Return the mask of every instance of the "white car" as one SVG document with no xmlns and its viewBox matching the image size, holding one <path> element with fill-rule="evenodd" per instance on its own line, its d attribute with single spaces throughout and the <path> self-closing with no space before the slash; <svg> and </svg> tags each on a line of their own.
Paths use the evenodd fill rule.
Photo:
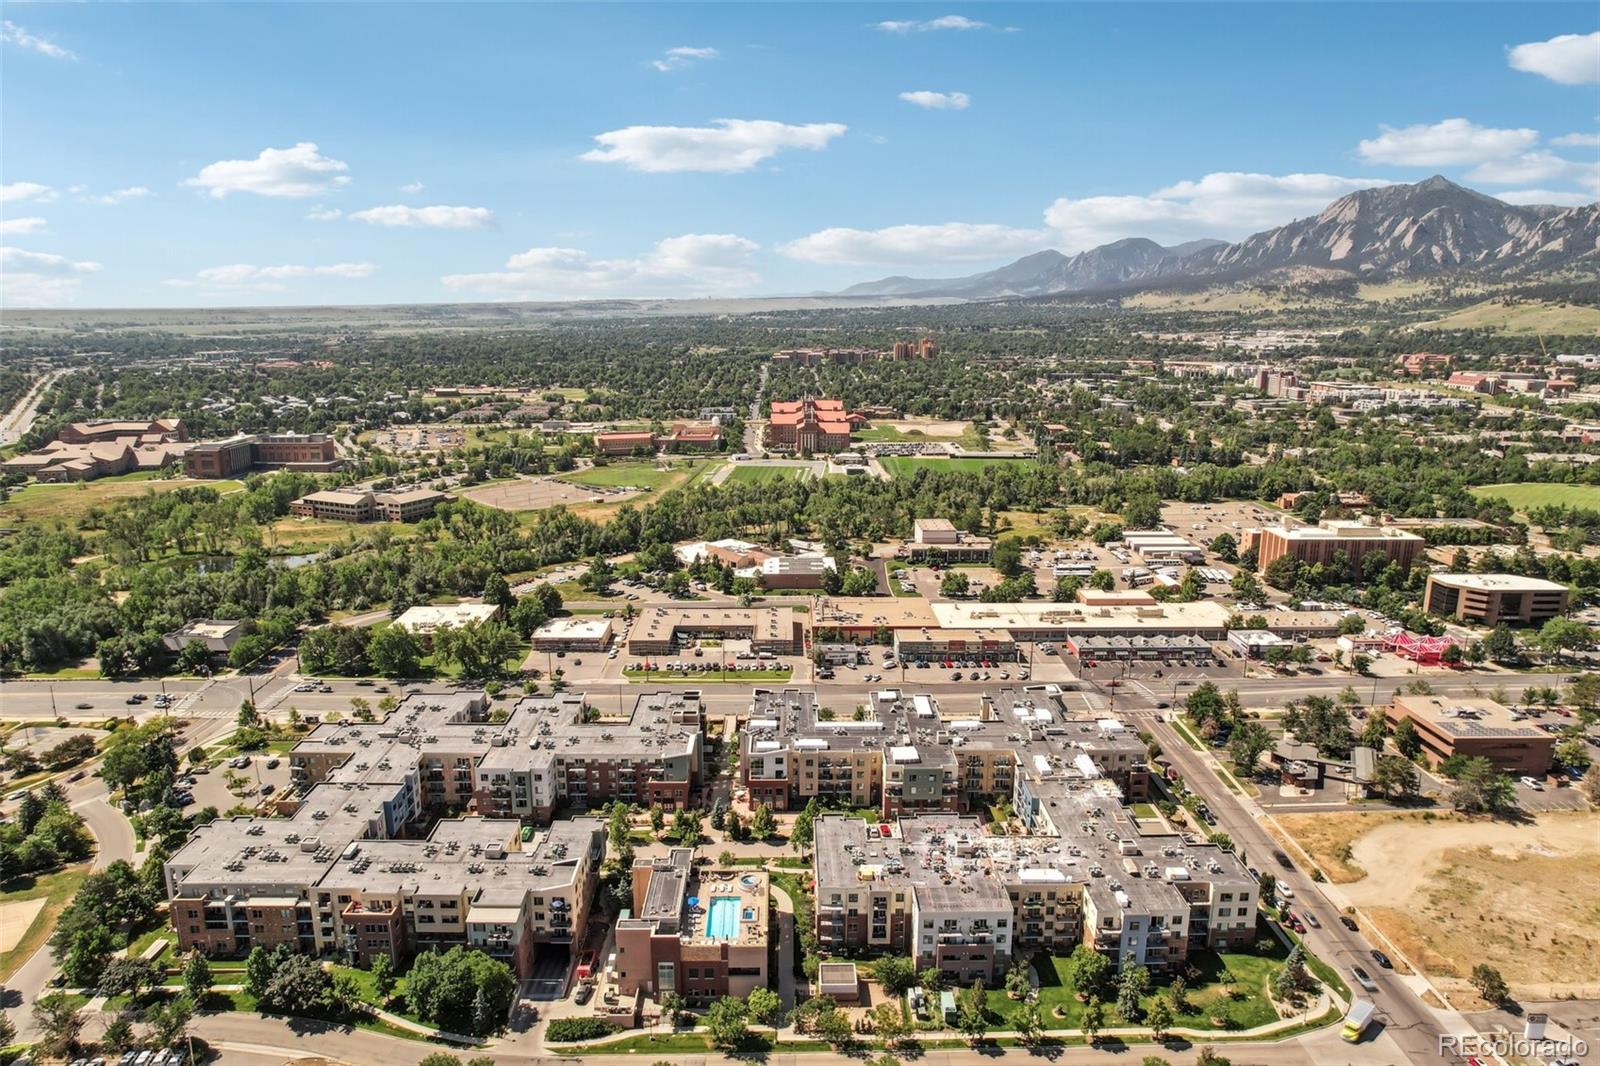
<svg viewBox="0 0 1600 1066">
<path fill-rule="evenodd" d="M 1535 791 L 1543 791 L 1543 784 L 1537 778 L 1530 776 L 1522 776 L 1520 779 L 1522 784 Z"/>
<path fill-rule="evenodd" d="M 1279 897 L 1286 900 L 1292 900 L 1294 897 L 1294 893 L 1291 887 L 1282 881 L 1276 882 L 1276 892 Z"/>
</svg>

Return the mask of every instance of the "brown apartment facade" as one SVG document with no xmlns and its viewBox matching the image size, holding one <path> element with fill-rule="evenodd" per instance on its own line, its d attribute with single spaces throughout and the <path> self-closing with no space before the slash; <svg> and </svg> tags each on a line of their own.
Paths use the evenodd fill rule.
<svg viewBox="0 0 1600 1066">
<path fill-rule="evenodd" d="M 1378 553 L 1403 568 L 1408 568 L 1425 554 L 1425 540 L 1419 535 L 1397 528 L 1350 521 L 1327 521 L 1312 527 L 1270 527 L 1248 532 L 1243 548 L 1256 547 L 1258 568 L 1262 571 L 1279 558 L 1288 556 L 1308 565 L 1331 564 L 1341 556 L 1360 567 L 1367 554 Z"/>
</svg>

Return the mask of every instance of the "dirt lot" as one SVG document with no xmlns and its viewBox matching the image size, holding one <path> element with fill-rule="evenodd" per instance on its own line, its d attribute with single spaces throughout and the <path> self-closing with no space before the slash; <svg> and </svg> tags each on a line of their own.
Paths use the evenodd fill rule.
<svg viewBox="0 0 1600 1066">
<path fill-rule="evenodd" d="M 1439 816 L 1429 822 L 1423 815 L 1361 814 L 1298 815 L 1280 819 L 1327 873 L 1406 955 L 1437 979 L 1453 997 L 1474 1001 L 1464 979 L 1476 962 L 1487 962 L 1499 969 L 1518 996 L 1590 995 L 1600 984 L 1600 886 L 1600 813 L 1546 813 L 1524 824 Z"/>
<path fill-rule="evenodd" d="M 616 503 L 639 494 L 579 485 L 550 478 L 528 478 L 462 490 L 461 494 L 483 505 L 510 511 L 533 511 L 564 504 L 571 506 L 595 501 L 598 497 L 609 503 Z"/>
</svg>

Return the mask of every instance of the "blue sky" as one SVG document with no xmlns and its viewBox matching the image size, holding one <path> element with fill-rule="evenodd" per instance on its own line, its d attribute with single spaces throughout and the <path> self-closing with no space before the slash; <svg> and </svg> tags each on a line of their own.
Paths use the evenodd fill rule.
<svg viewBox="0 0 1600 1066">
<path fill-rule="evenodd" d="M 6 5 L 0 71 L 4 298 L 10 305 L 165 306 L 771 294 L 829 289 L 895 272 L 935 276 L 974 272 L 1048 246 L 1071 252 L 1120 237 L 1233 239 L 1311 213 L 1353 188 L 1442 174 L 1513 201 L 1576 204 L 1600 199 L 1600 21 L 1592 4 L 669 4 L 517 5 L 243 4 Z"/>
</svg>

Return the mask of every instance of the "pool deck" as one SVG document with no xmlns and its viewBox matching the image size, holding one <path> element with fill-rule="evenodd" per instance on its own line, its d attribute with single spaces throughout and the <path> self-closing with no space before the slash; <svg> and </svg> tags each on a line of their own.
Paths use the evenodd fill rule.
<svg viewBox="0 0 1600 1066">
<path fill-rule="evenodd" d="M 682 934 L 684 940 L 693 943 L 726 943 L 743 944 L 765 942 L 768 920 L 769 894 L 768 875 L 763 871 L 713 868 L 697 871 L 689 887 L 688 896 L 698 900 L 698 905 L 687 908 L 688 926 Z M 715 936 L 710 923 L 712 902 L 721 899 L 735 900 L 736 936 Z"/>
</svg>

